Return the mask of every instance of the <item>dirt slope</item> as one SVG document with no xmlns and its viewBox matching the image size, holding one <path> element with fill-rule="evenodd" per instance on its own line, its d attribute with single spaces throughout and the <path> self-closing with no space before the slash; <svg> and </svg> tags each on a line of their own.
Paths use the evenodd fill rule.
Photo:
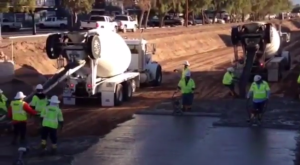
<svg viewBox="0 0 300 165">
<path fill-rule="evenodd" d="M 231 60 L 233 53 L 230 47 L 230 41 L 229 34 L 231 25 L 219 25 L 213 26 L 212 25 L 199 27 L 166 29 L 161 29 L 157 31 L 146 31 L 142 36 L 150 41 L 157 44 L 157 53 L 154 57 L 155 60 L 162 64 L 163 70 L 165 71 L 163 85 L 157 88 L 147 88 L 138 93 L 131 102 L 126 103 L 120 107 L 106 108 L 85 107 L 65 108 L 64 112 L 66 123 L 62 136 L 99 135 L 108 131 L 117 124 L 131 117 L 133 112 L 143 109 L 170 98 L 178 80 L 178 76 L 170 72 L 176 68 L 181 67 L 181 63 L 186 60 L 190 60 L 193 77 L 197 82 L 197 86 L 199 93 L 196 98 L 203 99 L 217 99 L 224 98 L 228 93 L 222 86 L 220 82 L 225 68 L 229 66 L 228 62 Z M 47 59 L 43 51 L 45 38 L 36 40 L 16 41 L 14 48 L 15 60 L 17 65 L 21 67 L 24 65 L 30 65 L 41 74 L 50 74 L 55 72 L 55 61 L 51 61 Z M 273 93 L 286 94 L 292 95 L 290 91 L 286 87 L 286 85 L 293 85 L 296 73 L 295 69 L 292 74 L 284 82 L 272 85 Z M 36 79 L 34 75 L 32 69 L 22 67 L 17 73 L 17 77 L 33 85 L 32 79 Z M 290 22 L 284 22 L 285 29 L 289 29 L 293 31 L 298 30 L 297 24 Z M 298 55 L 300 51 L 298 48 L 300 44 L 297 43 L 295 46 L 288 48 L 293 54 Z M 139 37 L 139 34 L 132 34 L 128 33 L 122 35 L 129 38 L 134 37 Z M 293 33 L 293 43 L 299 39 L 297 33 Z M 10 53 L 10 46 L 1 49 L 7 53 Z M 32 130 L 33 135 L 36 131 Z"/>
</svg>

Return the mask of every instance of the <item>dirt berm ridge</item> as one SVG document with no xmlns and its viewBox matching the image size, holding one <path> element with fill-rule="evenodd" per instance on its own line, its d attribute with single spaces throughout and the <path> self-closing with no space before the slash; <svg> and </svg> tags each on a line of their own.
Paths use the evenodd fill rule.
<svg viewBox="0 0 300 165">
<path fill-rule="evenodd" d="M 157 51 L 154 57 L 154 60 L 160 63 L 166 63 L 170 60 L 174 60 L 180 58 L 184 59 L 184 57 L 222 48 L 227 47 L 231 45 L 230 34 L 230 28 L 233 24 L 227 24 L 225 25 L 208 25 L 191 27 L 167 28 L 163 29 L 147 30 L 143 32 L 142 37 L 151 43 L 155 43 L 157 47 Z M 48 59 L 44 50 L 46 37 L 39 37 L 41 38 L 22 39 L 14 40 L 12 48 L 11 41 L 5 39 L 0 48 L 10 59 L 13 51 L 13 59 L 15 63 L 16 78 L 21 80 L 33 86 L 43 80 L 39 75 L 51 75 L 57 71 L 56 65 L 56 61 Z M 297 20 L 293 20 L 289 21 L 283 21 L 282 26 L 285 31 L 294 31 L 298 30 L 298 24 Z M 121 35 L 128 38 L 139 38 L 141 35 L 140 33 L 126 33 Z M 169 68 L 162 68 L 166 71 L 169 71 Z M 273 21 L 273 23 L 277 23 L 280 21 Z M 193 65 L 193 60 L 189 62 Z M 231 59 L 224 59 L 229 61 Z"/>
</svg>

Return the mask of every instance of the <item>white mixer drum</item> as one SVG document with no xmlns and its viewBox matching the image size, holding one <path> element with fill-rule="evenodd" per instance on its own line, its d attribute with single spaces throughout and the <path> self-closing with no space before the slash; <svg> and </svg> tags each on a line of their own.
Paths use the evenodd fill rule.
<svg viewBox="0 0 300 165">
<path fill-rule="evenodd" d="M 131 53 L 129 48 L 126 43 L 120 35 L 114 32 L 105 30 L 97 30 L 99 35 L 101 52 L 100 58 L 97 61 L 98 66 L 97 69 L 97 76 L 104 78 L 111 77 L 122 73 L 125 72 L 128 68 L 131 62 Z"/>
<path fill-rule="evenodd" d="M 266 54 L 269 58 L 275 55 L 276 55 L 276 54 L 278 51 L 280 47 L 280 43 L 281 43 L 279 34 L 276 28 L 272 26 L 272 39 L 271 43 L 267 44 L 265 52 Z"/>
</svg>

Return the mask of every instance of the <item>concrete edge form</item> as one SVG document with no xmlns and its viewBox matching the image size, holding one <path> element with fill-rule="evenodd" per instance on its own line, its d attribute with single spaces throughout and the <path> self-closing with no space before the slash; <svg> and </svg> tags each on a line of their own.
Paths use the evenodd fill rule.
<svg viewBox="0 0 300 165">
<path fill-rule="evenodd" d="M 174 114 L 172 110 L 144 110 L 142 111 L 137 112 L 134 114 L 139 115 L 154 115 L 171 116 L 191 116 L 208 117 L 220 117 L 223 115 L 219 113 L 214 113 L 198 112 L 185 112 L 181 114 Z"/>
<path fill-rule="evenodd" d="M 4 60 L 0 60 L 0 84 L 1 84 L 5 83 L 10 82 L 14 79 L 15 71 L 14 66 L 14 62 L 9 60 L 9 61 Z"/>
<path fill-rule="evenodd" d="M 217 121 L 218 122 L 214 122 L 213 125 L 215 127 L 235 127 L 239 128 L 246 127 L 252 128 L 265 129 L 269 129 L 286 130 L 299 130 L 300 128 L 300 126 L 292 125 L 286 125 L 274 124 L 262 123 L 262 124 L 257 126 L 253 126 L 245 121 L 245 123 L 235 122 L 231 122 L 229 123 Z"/>
</svg>

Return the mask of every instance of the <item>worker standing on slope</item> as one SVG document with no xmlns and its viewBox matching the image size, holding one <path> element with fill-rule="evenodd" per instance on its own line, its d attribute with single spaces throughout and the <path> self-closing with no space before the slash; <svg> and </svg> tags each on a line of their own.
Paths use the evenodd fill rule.
<svg viewBox="0 0 300 165">
<path fill-rule="evenodd" d="M 185 61 L 183 64 L 183 69 L 181 71 L 181 79 L 184 79 L 185 77 L 186 72 L 190 71 L 189 68 L 190 65 L 188 61 Z M 175 68 L 174 72 L 178 72 L 180 70 L 176 69 Z"/>
<path fill-rule="evenodd" d="M 228 69 L 227 67 L 227 72 L 224 74 L 222 82 L 224 86 L 228 87 L 230 91 L 230 93 L 233 97 L 237 97 L 237 95 L 235 91 L 235 87 L 234 84 L 235 78 L 233 72 L 234 72 L 234 68 L 233 67 L 229 67 Z"/>
<path fill-rule="evenodd" d="M 8 117 L 12 119 L 13 129 L 14 134 L 12 142 L 13 145 L 17 143 L 18 138 L 20 137 L 20 142 L 24 144 L 26 142 L 27 124 L 27 114 L 34 115 L 35 115 L 38 113 L 34 110 L 25 102 L 22 100 L 27 96 L 25 96 L 22 91 L 18 92 L 11 103 L 9 108 L 8 109 Z"/>
<path fill-rule="evenodd" d="M 44 94 L 43 87 L 41 84 L 38 84 L 35 89 L 36 89 L 36 94 L 34 95 L 30 104 L 31 107 L 36 110 L 38 114 L 40 114 L 42 110 L 46 107 L 48 103 L 46 95 Z M 40 117 L 38 115 L 35 119 L 35 123 L 41 127 L 40 121 Z"/>
<path fill-rule="evenodd" d="M 181 79 L 178 84 L 178 91 L 181 90 L 182 96 L 182 110 L 185 111 L 191 110 L 192 105 L 194 97 L 195 83 L 193 79 L 191 77 L 191 72 L 189 71 L 188 70 L 185 74 L 185 75 L 184 79 Z"/>
<path fill-rule="evenodd" d="M 265 106 L 265 104 L 269 98 L 270 94 L 270 90 L 269 86 L 267 82 L 262 80 L 262 77 L 259 75 L 255 75 L 254 78 L 254 82 L 252 83 L 248 93 L 247 98 L 253 97 L 253 109 L 251 113 L 250 119 L 247 121 L 250 121 L 255 115 L 255 113 L 258 113 L 258 120 L 261 121 L 262 114 Z"/>
<path fill-rule="evenodd" d="M 2 90 L 0 88 L 0 114 L 3 115 L 7 113 L 7 104 L 6 104 L 8 100 L 6 96 L 4 95 Z"/>
<path fill-rule="evenodd" d="M 52 144 L 52 153 L 55 154 L 57 149 L 57 130 L 59 127 L 59 125 L 61 129 L 63 126 L 63 117 L 61 109 L 59 108 L 59 104 L 60 102 L 57 96 L 53 95 L 49 101 L 50 103 L 51 104 L 44 108 L 44 109 L 41 114 L 42 120 L 41 140 L 41 148 L 44 150 L 46 150 L 47 143 L 47 139 L 49 136 Z"/>
</svg>

